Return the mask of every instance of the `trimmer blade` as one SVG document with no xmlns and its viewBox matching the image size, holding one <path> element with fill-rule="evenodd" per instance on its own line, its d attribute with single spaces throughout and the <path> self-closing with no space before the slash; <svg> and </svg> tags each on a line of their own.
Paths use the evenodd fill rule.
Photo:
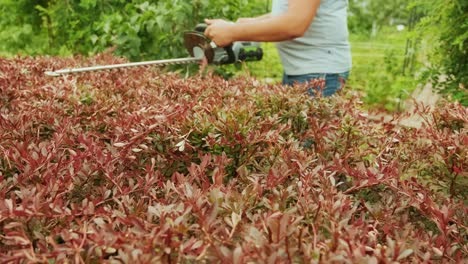
<svg viewBox="0 0 468 264">
<path fill-rule="evenodd" d="M 213 48 L 211 44 L 211 40 L 208 39 L 203 33 L 194 31 L 184 32 L 184 45 L 192 57 L 195 57 L 200 56 L 200 52 L 196 52 L 200 49 L 202 50 L 204 55 L 209 63 L 212 63 L 214 58 L 215 53 Z"/>
</svg>

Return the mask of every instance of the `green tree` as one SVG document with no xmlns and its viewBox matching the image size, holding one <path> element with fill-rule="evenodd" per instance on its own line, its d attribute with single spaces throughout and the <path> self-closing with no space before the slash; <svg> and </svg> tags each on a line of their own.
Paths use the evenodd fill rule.
<svg viewBox="0 0 468 264">
<path fill-rule="evenodd" d="M 433 43 L 433 50 L 429 58 L 431 65 L 426 77 L 430 78 L 435 83 L 437 88 L 444 94 L 450 94 L 456 100 L 460 101 L 463 105 L 468 106 L 468 93 L 467 89 L 468 83 L 468 1 L 462 0 L 415 0 L 413 4 L 421 8 L 426 15 L 419 25 L 419 29 L 423 37 L 427 39 L 429 43 Z"/>
</svg>

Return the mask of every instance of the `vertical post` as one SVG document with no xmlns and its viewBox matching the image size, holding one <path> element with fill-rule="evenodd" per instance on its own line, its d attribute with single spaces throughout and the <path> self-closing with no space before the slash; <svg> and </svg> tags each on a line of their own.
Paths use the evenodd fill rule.
<svg viewBox="0 0 468 264">
<path fill-rule="evenodd" d="M 404 60 L 402 72 L 403 75 L 406 75 L 407 72 L 406 72 L 409 67 L 409 73 L 411 73 L 414 69 L 414 63 L 416 56 L 416 44 L 414 39 L 415 38 L 411 36 L 407 38 Z M 412 7 L 408 23 L 408 31 L 411 32 L 413 31 L 416 23 L 416 8 Z"/>
</svg>

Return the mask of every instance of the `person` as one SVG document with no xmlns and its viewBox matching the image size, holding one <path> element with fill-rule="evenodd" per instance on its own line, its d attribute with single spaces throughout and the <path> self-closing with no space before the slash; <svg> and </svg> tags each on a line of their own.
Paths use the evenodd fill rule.
<svg viewBox="0 0 468 264">
<path fill-rule="evenodd" d="M 271 13 L 256 18 L 241 18 L 234 23 L 219 19 L 204 19 L 207 26 L 204 34 L 219 46 L 224 47 L 235 41 L 275 42 L 280 56 L 283 68 L 283 84 L 290 85 L 297 83 L 310 83 L 309 92 L 312 96 L 319 88 L 324 96 L 331 96 L 341 89 L 348 78 L 351 67 L 351 57 L 350 44 L 348 39 L 347 16 L 348 0 L 273 0 Z M 322 80 L 323 85 L 318 85 L 319 82 L 313 80 Z"/>
</svg>

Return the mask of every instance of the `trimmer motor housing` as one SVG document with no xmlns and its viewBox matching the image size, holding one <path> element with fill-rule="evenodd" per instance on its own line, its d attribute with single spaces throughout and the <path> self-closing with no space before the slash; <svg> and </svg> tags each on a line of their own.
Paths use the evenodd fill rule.
<svg viewBox="0 0 468 264">
<path fill-rule="evenodd" d="M 196 56 L 193 51 L 195 47 L 203 47 L 205 55 L 209 63 L 220 65 L 246 61 L 260 61 L 263 57 L 263 51 L 259 42 L 243 41 L 235 42 L 228 46 L 224 47 L 219 47 L 205 36 L 204 32 L 207 27 L 207 24 L 198 24 L 193 31 L 186 32 L 184 35 L 185 46 L 192 56 Z M 202 42 L 206 42 L 206 44 L 200 43 Z"/>
</svg>

